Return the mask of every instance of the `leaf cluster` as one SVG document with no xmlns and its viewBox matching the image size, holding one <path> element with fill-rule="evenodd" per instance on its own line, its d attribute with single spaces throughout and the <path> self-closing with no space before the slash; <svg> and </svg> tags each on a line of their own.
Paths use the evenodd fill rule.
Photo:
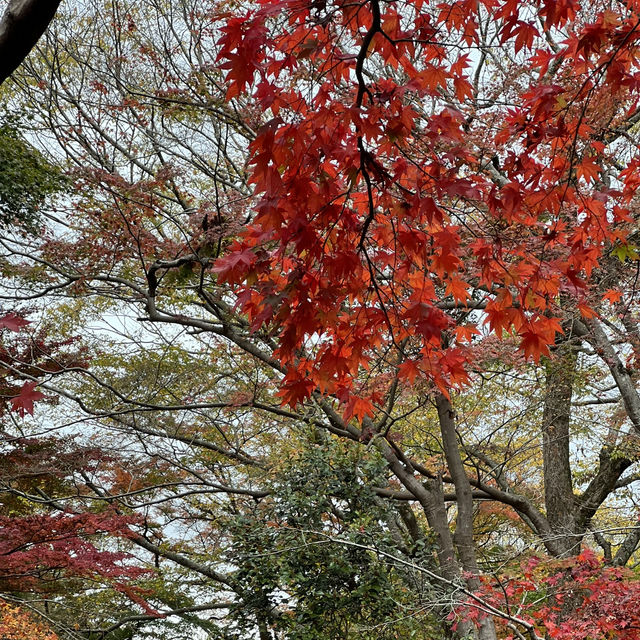
<svg viewBox="0 0 640 640">
<path fill-rule="evenodd" d="M 63 174 L 60 168 L 52 164 L 33 146 L 26 140 L 21 132 L 19 118 L 3 113 L 0 117 L 0 222 L 1 226 L 18 225 L 34 230 L 38 220 L 38 212 L 48 198 L 65 190 L 69 185 L 69 181 Z"/>
<path fill-rule="evenodd" d="M 377 550 L 398 554 L 397 543 L 393 540 L 387 524 L 390 514 L 387 507 L 378 500 L 370 486 L 384 481 L 380 459 L 358 457 L 357 450 L 339 443 L 326 442 L 322 445 L 315 443 L 299 453 L 274 481 L 274 497 L 251 510 L 230 515 L 224 523 L 232 535 L 231 557 L 238 566 L 236 576 L 251 594 L 235 615 L 240 622 L 246 619 L 247 629 L 252 625 L 248 616 L 255 611 L 290 640 L 314 640 L 340 638 L 388 639 L 402 637 L 429 638 L 433 627 L 418 605 L 431 587 L 390 562 L 388 556 L 378 555 Z M 366 549 L 352 546 L 341 541 L 370 547 Z"/>
</svg>

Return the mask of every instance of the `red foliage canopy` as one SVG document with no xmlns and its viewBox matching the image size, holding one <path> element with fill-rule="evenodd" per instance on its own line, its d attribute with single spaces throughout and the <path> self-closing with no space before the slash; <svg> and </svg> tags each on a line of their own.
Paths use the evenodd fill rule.
<svg viewBox="0 0 640 640">
<path fill-rule="evenodd" d="M 219 280 L 237 284 L 238 303 L 256 329 L 267 329 L 279 337 L 278 355 L 286 372 L 281 393 L 283 402 L 296 405 L 317 389 L 341 398 L 347 417 L 371 415 L 371 403 L 381 402 L 372 389 L 353 387 L 356 376 L 384 344 L 396 347 L 401 375 L 409 382 L 424 376 L 445 393 L 467 382 L 467 365 L 474 360 L 473 335 L 485 325 L 499 336 L 516 335 L 524 356 L 538 361 L 562 330 L 559 302 L 589 318 L 595 271 L 601 258 L 615 246 L 625 251 L 631 200 L 638 186 L 638 156 L 630 157 L 614 185 L 607 172 L 616 162 L 616 142 L 638 113 L 640 8 L 635 0 L 617 3 L 614 12 L 607 3 L 548 0 L 522 3 L 511 0 L 456 1 L 436 5 L 417 0 L 402 3 L 265 0 L 256 8 L 226 18 L 219 57 L 227 74 L 227 98 L 249 93 L 273 118 L 258 131 L 251 148 L 252 178 L 258 197 L 253 221 L 216 265 Z M 470 66 L 487 55 L 504 66 L 507 84 L 497 87 L 471 76 Z M 478 13 L 494 15 L 498 31 L 490 45 L 479 27 Z"/>
</svg>

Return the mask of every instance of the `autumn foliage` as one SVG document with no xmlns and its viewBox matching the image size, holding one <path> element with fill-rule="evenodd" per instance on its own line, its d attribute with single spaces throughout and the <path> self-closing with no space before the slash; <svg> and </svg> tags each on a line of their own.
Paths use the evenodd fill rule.
<svg viewBox="0 0 640 640">
<path fill-rule="evenodd" d="M 3 640 L 58 640 L 58 636 L 44 625 L 40 622 L 36 621 L 32 615 L 25 611 L 4 601 L 0 601 L 0 633 Z"/>
<path fill-rule="evenodd" d="M 468 366 L 474 359 L 473 338 L 485 325 L 499 336 L 516 335 L 524 357 L 537 361 L 563 332 L 561 320 L 569 304 L 586 318 L 594 316 L 591 281 L 602 257 L 613 247 L 627 246 L 631 202 L 637 187 L 637 159 L 633 154 L 613 185 L 606 176 L 615 162 L 616 141 L 638 107 L 637 8 L 633 2 L 619 4 L 617 10 L 562 0 L 526 3 L 496 1 L 441 3 L 313 3 L 273 0 L 225 21 L 219 57 L 227 75 L 227 99 L 246 92 L 274 117 L 259 129 L 251 147 L 251 179 L 257 198 L 255 218 L 215 268 L 220 280 L 238 284 L 238 303 L 255 329 L 266 327 L 280 339 L 277 356 L 287 368 L 280 396 L 293 407 L 317 390 L 341 398 L 345 418 L 370 416 L 382 399 L 353 381 L 381 347 L 391 342 L 398 351 L 400 379 L 412 384 L 418 377 L 430 380 L 445 394 L 468 383 Z M 515 76 L 503 86 L 473 84 L 472 64 L 485 45 L 478 23 L 486 12 L 500 25 L 494 36 Z M 556 45 L 543 36 L 567 33 Z M 472 315 L 468 311 L 481 307 L 485 313 Z"/>
<path fill-rule="evenodd" d="M 508 599 L 512 602 L 519 602 L 518 615 L 548 637 L 563 640 L 572 640 L 576 638 L 614 638 L 622 640 L 635 640 L 640 637 L 640 617 L 639 613 L 640 583 L 631 570 L 618 567 L 606 566 L 592 550 L 586 549 L 575 557 L 567 560 L 550 562 L 534 555 L 522 562 L 518 572 L 508 572 L 496 579 L 488 578 L 476 595 L 481 596 L 484 602 L 499 607 Z M 477 602 L 470 598 L 468 604 L 458 612 L 459 616 L 477 620 L 485 614 Z M 504 638 L 516 638 L 507 625 L 503 627 Z M 505 623 L 498 621 L 501 626 Z"/>
<path fill-rule="evenodd" d="M 0 315 L 0 412 L 4 420 L 0 458 L 0 588 L 16 600 L 42 597 L 62 631 L 70 599 L 86 608 L 81 633 L 116 637 L 148 624 L 147 632 L 193 636 L 301 640 L 432 638 L 638 639 L 639 603 L 637 507 L 640 420 L 639 367 L 640 3 L 635 0 L 424 1 L 264 0 L 243 3 L 152 0 L 143 4 L 86 0 L 86 15 L 70 7 L 16 81 L 10 101 L 30 110 L 29 133 L 67 172 L 69 192 L 33 230 L 0 229 L 0 268 L 16 308 Z M 67 580 L 79 591 L 68 598 L 57 586 Z M 108 599 L 117 600 L 117 612 L 105 614 Z M 91 604 L 93 583 L 103 589 Z"/>
</svg>

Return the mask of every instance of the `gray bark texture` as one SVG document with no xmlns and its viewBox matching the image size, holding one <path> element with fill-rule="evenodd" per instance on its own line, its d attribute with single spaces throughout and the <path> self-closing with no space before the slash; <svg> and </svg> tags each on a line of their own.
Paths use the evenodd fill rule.
<svg viewBox="0 0 640 640">
<path fill-rule="evenodd" d="M 454 541 L 462 567 L 468 573 L 467 584 L 471 591 L 477 591 L 480 586 L 479 573 L 473 536 L 473 498 L 471 486 L 461 457 L 455 421 L 455 413 L 449 399 L 439 393 L 436 398 L 436 406 L 438 413 L 444 451 L 450 474 L 453 480 L 457 499 L 457 514 Z M 492 618 L 487 616 L 481 622 L 477 631 L 477 640 L 496 640 L 496 633 Z"/>
</svg>

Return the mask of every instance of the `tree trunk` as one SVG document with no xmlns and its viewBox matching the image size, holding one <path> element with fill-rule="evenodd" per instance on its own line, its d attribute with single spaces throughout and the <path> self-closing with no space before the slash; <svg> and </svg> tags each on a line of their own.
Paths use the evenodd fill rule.
<svg viewBox="0 0 640 640">
<path fill-rule="evenodd" d="M 546 393 L 545 397 L 542 429 L 543 445 L 543 468 L 546 514 L 551 530 L 556 537 L 561 555 L 566 556 L 579 552 L 581 537 L 576 537 L 575 524 L 575 501 L 573 491 L 570 461 L 570 436 L 571 402 L 577 359 L 574 347 L 563 338 L 557 341 L 556 358 L 546 364 Z"/>
<path fill-rule="evenodd" d="M 407 490 L 413 494 L 423 510 L 429 525 L 436 535 L 437 541 L 437 554 L 442 576 L 450 580 L 456 580 L 460 575 L 459 567 L 455 555 L 454 545 L 448 523 L 441 480 L 433 479 L 427 481 L 425 486 L 402 462 L 388 443 L 378 439 L 377 444 L 390 469 Z"/>
<path fill-rule="evenodd" d="M 440 575 L 447 580 L 453 582 L 459 582 L 461 578 L 460 566 L 456 557 L 454 544 L 449 525 L 444 498 L 444 491 L 441 478 L 428 479 L 424 484 L 414 476 L 413 470 L 407 468 L 389 444 L 384 440 L 376 439 L 377 446 L 386 460 L 390 469 L 404 486 L 413 494 L 423 510 L 430 528 L 434 531 L 437 542 L 437 553 Z M 473 625 L 463 620 L 457 627 L 455 636 L 459 638 L 467 638 L 473 634 Z M 482 636 L 482 640 L 495 640 L 495 636 L 491 638 Z"/>
<path fill-rule="evenodd" d="M 457 508 L 456 527 L 454 535 L 454 543 L 464 571 L 468 573 L 467 584 L 470 590 L 474 591 L 480 588 L 479 572 L 473 536 L 473 501 L 472 490 L 460 454 L 455 422 L 455 416 L 450 400 L 441 394 L 437 394 L 436 401 L 442 438 L 446 461 L 455 486 Z M 477 635 L 480 640 L 496 640 L 496 635 L 493 620 L 489 617 L 485 617 L 480 624 Z"/>
</svg>

